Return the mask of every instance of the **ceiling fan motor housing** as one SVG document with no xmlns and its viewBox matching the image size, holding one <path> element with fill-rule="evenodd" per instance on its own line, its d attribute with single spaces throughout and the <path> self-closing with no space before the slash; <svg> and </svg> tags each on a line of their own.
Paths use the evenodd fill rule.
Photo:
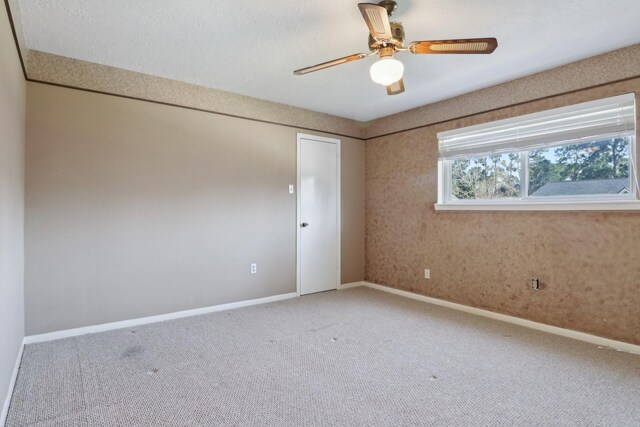
<svg viewBox="0 0 640 427">
<path fill-rule="evenodd" d="M 369 34 L 368 42 L 369 48 L 372 52 L 376 51 L 380 48 L 386 46 L 398 47 L 402 47 L 405 39 L 405 34 L 404 29 L 402 23 L 398 22 L 390 22 L 392 37 L 389 41 L 380 41 L 373 38 L 371 34 Z"/>
</svg>

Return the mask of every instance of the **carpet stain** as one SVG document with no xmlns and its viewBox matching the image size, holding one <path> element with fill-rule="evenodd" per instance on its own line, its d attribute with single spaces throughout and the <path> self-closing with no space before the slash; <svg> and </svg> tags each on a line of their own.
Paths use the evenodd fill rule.
<svg viewBox="0 0 640 427">
<path fill-rule="evenodd" d="M 139 345 L 134 346 L 130 347 L 126 350 L 125 350 L 121 356 L 121 358 L 132 358 L 137 356 L 143 352 L 143 347 Z"/>
</svg>

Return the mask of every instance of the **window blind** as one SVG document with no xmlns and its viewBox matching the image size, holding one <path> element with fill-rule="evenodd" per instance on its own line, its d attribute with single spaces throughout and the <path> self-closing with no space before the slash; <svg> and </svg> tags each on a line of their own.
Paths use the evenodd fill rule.
<svg viewBox="0 0 640 427">
<path fill-rule="evenodd" d="M 597 137 L 603 138 L 634 135 L 635 129 L 635 94 L 631 93 L 536 113 L 474 126 L 438 133 L 440 158 L 453 158 L 538 149 L 555 145 Z"/>
</svg>

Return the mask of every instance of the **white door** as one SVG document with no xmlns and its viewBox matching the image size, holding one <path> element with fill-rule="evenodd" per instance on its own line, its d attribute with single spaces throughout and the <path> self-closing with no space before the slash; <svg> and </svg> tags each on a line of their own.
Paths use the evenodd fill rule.
<svg viewBox="0 0 640 427">
<path fill-rule="evenodd" d="M 301 295 L 336 289 L 339 282 L 339 256 L 340 252 L 339 203 L 339 140 L 308 135 L 298 134 L 298 290 Z"/>
</svg>

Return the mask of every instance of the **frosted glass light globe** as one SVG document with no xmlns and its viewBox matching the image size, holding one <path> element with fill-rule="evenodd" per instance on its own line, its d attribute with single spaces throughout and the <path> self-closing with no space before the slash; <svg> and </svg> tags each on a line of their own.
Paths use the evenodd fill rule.
<svg viewBox="0 0 640 427">
<path fill-rule="evenodd" d="M 403 75 L 404 67 L 401 62 L 389 56 L 390 57 L 384 57 L 374 63 L 370 69 L 370 74 L 373 81 L 384 86 L 387 86 L 400 80 Z"/>
</svg>

